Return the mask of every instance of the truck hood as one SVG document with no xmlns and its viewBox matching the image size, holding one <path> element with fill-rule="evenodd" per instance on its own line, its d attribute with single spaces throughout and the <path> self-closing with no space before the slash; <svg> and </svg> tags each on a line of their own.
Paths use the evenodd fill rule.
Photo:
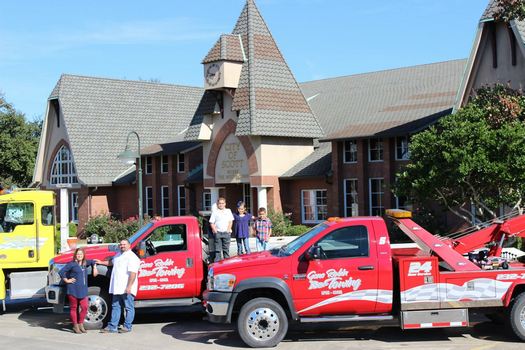
<svg viewBox="0 0 525 350">
<path fill-rule="evenodd" d="M 269 265 L 275 264 L 281 261 L 284 257 L 280 257 L 272 255 L 269 251 L 264 251 L 245 255 L 237 256 L 214 263 L 210 265 L 214 270 L 214 274 L 223 273 L 227 273 L 231 271 L 243 268 L 247 268 L 264 265 L 266 267 Z"/>
<path fill-rule="evenodd" d="M 98 259 L 103 260 L 108 257 L 115 255 L 118 250 L 117 244 L 96 244 L 94 245 L 90 245 L 83 248 L 87 259 Z M 63 264 L 67 263 L 73 260 L 74 250 L 69 250 L 58 255 L 54 257 L 54 263 Z"/>
</svg>

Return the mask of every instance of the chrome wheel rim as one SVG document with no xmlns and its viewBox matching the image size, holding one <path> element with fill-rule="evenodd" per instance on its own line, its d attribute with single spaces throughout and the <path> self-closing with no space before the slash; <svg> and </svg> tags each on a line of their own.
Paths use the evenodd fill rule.
<svg viewBox="0 0 525 350">
<path fill-rule="evenodd" d="M 90 295 L 92 296 L 88 296 L 88 308 L 85 321 L 88 323 L 95 323 L 104 320 L 104 319 L 108 313 L 108 308 L 107 304 L 105 300 L 99 296 L 95 295 Z"/>
<path fill-rule="evenodd" d="M 525 304 L 521 309 L 520 315 L 519 316 L 519 320 L 522 328 L 525 330 Z"/>
<path fill-rule="evenodd" d="M 246 327 L 249 334 L 253 339 L 259 341 L 263 341 L 271 339 L 278 333 L 280 325 L 279 319 L 276 313 L 272 310 L 268 308 L 257 308 L 251 312 L 248 316 Z"/>
</svg>

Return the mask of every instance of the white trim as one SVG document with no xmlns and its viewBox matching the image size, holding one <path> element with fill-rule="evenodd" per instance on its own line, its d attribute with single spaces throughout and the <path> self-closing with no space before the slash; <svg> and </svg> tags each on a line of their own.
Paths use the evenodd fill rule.
<svg viewBox="0 0 525 350">
<path fill-rule="evenodd" d="M 182 153 L 178 153 L 177 156 L 177 163 L 176 170 L 177 168 L 177 173 L 184 173 L 185 171 L 186 160 L 186 156 Z M 184 168 L 183 171 L 180 171 L 179 166 L 181 162 L 180 163 L 180 158 L 181 154 L 184 158 L 183 165 Z"/>
<path fill-rule="evenodd" d="M 144 208 L 145 208 L 144 213 L 152 217 L 154 213 L 152 212 L 152 215 L 149 215 L 149 213 L 150 209 L 153 211 L 153 188 L 150 186 L 145 186 L 144 189 L 145 194 L 144 199 L 145 199 Z M 148 189 L 151 190 L 151 194 L 152 208 L 150 208 L 149 209 L 148 200 Z"/>
<path fill-rule="evenodd" d="M 70 201 L 71 205 L 70 212 L 70 222 L 73 222 L 78 224 L 78 192 L 70 192 Z M 74 213 L 76 209 L 76 220 Z M 76 200 L 73 198 L 76 197 Z"/>
<path fill-rule="evenodd" d="M 344 194 L 343 192 L 344 198 L 344 215 L 346 218 L 347 214 L 347 206 L 348 208 L 347 201 L 347 181 L 355 181 L 356 183 L 356 195 L 358 199 L 359 197 L 359 193 L 357 190 L 358 183 L 358 179 L 356 178 L 345 178 L 343 180 Z M 359 205 L 357 201 L 357 209 L 359 212 Z M 358 212 L 356 216 L 360 215 L 358 214 Z"/>
<path fill-rule="evenodd" d="M 358 147 L 357 140 L 347 140 L 343 141 L 343 163 L 346 164 L 355 164 L 359 161 L 357 161 L 358 155 Z M 346 161 L 346 154 L 347 152 L 346 147 L 346 143 L 349 142 L 353 142 L 355 143 L 356 151 L 356 160 L 354 161 Z M 350 149 L 349 152 L 350 153 L 351 153 Z"/>
<path fill-rule="evenodd" d="M 151 175 L 153 171 L 153 160 L 151 156 L 145 156 L 144 159 L 144 174 L 147 175 Z M 148 163 L 151 163 L 150 164 L 151 171 L 148 172 Z M 149 158 L 149 162 L 148 161 Z"/>
<path fill-rule="evenodd" d="M 167 174 L 169 171 L 169 156 L 167 155 L 161 155 L 160 158 L 160 173 L 163 174 Z M 166 165 L 166 171 L 163 171 L 164 165 L 164 158 L 165 156 L 167 160 Z"/>
<path fill-rule="evenodd" d="M 327 189 L 323 189 L 317 188 L 319 189 L 302 189 L 301 192 L 301 201 L 300 205 L 301 209 L 301 219 L 302 223 L 319 223 L 325 220 L 321 219 L 322 220 L 306 220 L 305 218 L 304 203 L 304 193 L 307 192 L 312 192 L 316 195 L 316 191 L 324 191 L 326 194 L 326 198 L 328 198 L 328 193 Z M 317 217 L 318 212 L 316 203 L 310 203 L 311 205 L 314 209 L 314 217 Z M 317 198 L 315 195 L 315 199 Z"/>
<path fill-rule="evenodd" d="M 164 217 L 169 216 L 169 190 L 169 186 L 165 185 L 161 186 L 161 216 Z M 166 207 L 164 205 L 164 201 L 166 198 L 164 196 L 164 189 L 167 189 L 167 196 L 168 204 L 168 208 L 164 208 Z M 167 209 L 168 211 L 167 215 L 164 214 L 165 209 Z"/>
<path fill-rule="evenodd" d="M 396 136 L 395 139 L 395 160 L 400 161 L 406 161 L 410 159 L 410 155 L 409 148 L 410 140 L 408 135 L 406 136 Z M 407 154 L 405 158 L 399 158 L 398 156 L 398 139 L 399 139 L 402 138 L 406 139 L 406 152 L 403 154 Z M 399 147 L 399 148 L 403 149 L 403 147 Z"/>
<path fill-rule="evenodd" d="M 205 189 L 202 194 L 202 210 L 205 211 L 211 211 L 212 204 L 211 197 L 211 191 L 206 191 Z M 206 198 L 205 198 L 208 194 L 209 196 L 209 203 L 210 203 L 209 207 L 206 207 Z"/>
<path fill-rule="evenodd" d="M 368 141 L 368 162 L 372 163 L 376 163 L 383 162 L 384 160 L 384 139 L 380 137 L 376 137 L 372 138 L 369 138 Z M 381 140 L 381 146 L 382 156 L 380 160 L 371 160 L 371 151 L 370 142 L 372 139 L 379 140 Z"/>
<path fill-rule="evenodd" d="M 382 180 L 384 186 L 384 178 L 380 177 L 376 177 L 372 178 L 369 178 L 369 186 L 368 190 L 369 200 L 369 211 L 368 215 L 371 216 L 372 216 L 372 180 Z M 381 198 L 381 202 L 379 207 L 382 207 L 384 211 L 384 209 L 385 209 L 383 201 L 383 197 L 385 193 L 383 189 L 383 191 L 379 193 L 382 193 Z"/>
<path fill-rule="evenodd" d="M 178 214 L 179 216 L 183 215 L 186 215 L 186 210 L 187 212 L 186 205 L 186 197 L 185 186 L 183 185 L 178 185 L 177 188 L 177 200 L 178 198 L 177 205 Z M 181 214 L 181 198 L 185 199 L 184 200 L 184 214 Z M 184 196 L 182 197 L 180 196 L 181 192 L 181 187 L 184 192 Z"/>
</svg>

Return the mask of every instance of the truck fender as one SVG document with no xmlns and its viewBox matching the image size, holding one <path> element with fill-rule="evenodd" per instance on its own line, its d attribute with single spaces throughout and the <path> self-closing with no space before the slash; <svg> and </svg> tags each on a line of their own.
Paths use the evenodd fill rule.
<svg viewBox="0 0 525 350">
<path fill-rule="evenodd" d="M 520 282 L 522 283 L 515 282 L 509 289 L 506 294 L 504 298 L 503 303 L 504 307 L 508 307 L 511 303 L 514 292 L 516 289 L 520 289 L 521 291 L 525 291 L 525 282 Z"/>
<path fill-rule="evenodd" d="M 228 308 L 228 312 L 227 316 L 228 322 L 231 322 L 231 318 L 236 299 L 239 294 L 244 291 L 254 289 L 274 289 L 280 292 L 284 297 L 293 320 L 298 320 L 299 318 L 297 313 L 293 302 L 293 298 L 290 290 L 286 282 L 281 279 L 274 277 L 263 277 L 259 278 L 250 278 L 242 281 L 234 288 L 231 302 Z"/>
</svg>

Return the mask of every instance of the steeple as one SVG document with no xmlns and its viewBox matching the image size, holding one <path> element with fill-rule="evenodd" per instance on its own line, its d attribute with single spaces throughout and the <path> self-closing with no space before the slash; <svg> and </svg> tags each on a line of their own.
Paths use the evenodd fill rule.
<svg viewBox="0 0 525 350">
<path fill-rule="evenodd" d="M 323 136 L 323 132 L 317 119 L 312 112 L 293 75 L 282 55 L 253 0 L 247 0 L 233 31 L 233 34 L 240 36 L 246 59 L 243 64 L 239 84 L 234 97 L 232 109 L 238 112 L 239 118 L 237 124 L 236 135 L 252 135 L 315 138 Z"/>
</svg>

